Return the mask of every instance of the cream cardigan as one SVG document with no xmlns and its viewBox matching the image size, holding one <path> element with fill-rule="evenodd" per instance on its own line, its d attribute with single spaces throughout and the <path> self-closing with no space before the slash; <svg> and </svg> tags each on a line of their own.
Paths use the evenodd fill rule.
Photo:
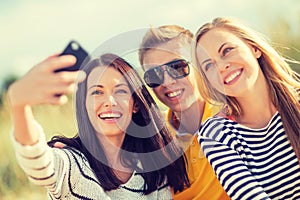
<svg viewBox="0 0 300 200">
<path fill-rule="evenodd" d="M 144 183 L 142 176 L 134 172 L 128 181 L 115 190 L 105 192 L 98 182 L 85 156 L 80 152 L 76 150 L 51 148 L 47 145 L 44 132 L 40 125 L 36 122 L 37 129 L 40 133 L 40 138 L 37 144 L 30 146 L 24 146 L 20 144 L 12 137 L 17 159 L 21 167 L 25 172 L 30 180 L 35 184 L 43 186 L 47 189 L 50 199 L 131 199 L 129 200 L 137 199 L 172 199 L 170 188 L 165 185 L 162 186 L 155 191 L 148 195 L 144 195 L 141 193 Z"/>
</svg>

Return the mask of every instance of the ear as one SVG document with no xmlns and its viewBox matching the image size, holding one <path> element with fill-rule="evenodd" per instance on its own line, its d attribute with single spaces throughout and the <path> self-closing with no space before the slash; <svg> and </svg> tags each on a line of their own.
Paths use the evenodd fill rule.
<svg viewBox="0 0 300 200">
<path fill-rule="evenodd" d="M 257 47 L 253 46 L 252 45 L 252 50 L 254 55 L 257 59 L 261 57 L 262 53 Z"/>
<path fill-rule="evenodd" d="M 139 111 L 139 107 L 137 103 L 134 103 L 133 108 L 133 113 L 137 113 Z"/>
</svg>

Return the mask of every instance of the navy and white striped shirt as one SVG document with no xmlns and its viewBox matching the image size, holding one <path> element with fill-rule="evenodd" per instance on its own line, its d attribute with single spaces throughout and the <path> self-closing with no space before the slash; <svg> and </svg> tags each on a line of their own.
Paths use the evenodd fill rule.
<svg viewBox="0 0 300 200">
<path fill-rule="evenodd" d="M 227 193 L 233 199 L 239 200 L 268 199 L 300 199 L 300 169 L 298 160 L 286 135 L 280 115 L 277 111 L 266 127 L 259 129 L 252 129 L 237 123 L 229 119 L 216 116 L 208 119 L 201 127 L 198 134 L 198 139 L 205 154 L 213 168 L 220 182 Z"/>
</svg>

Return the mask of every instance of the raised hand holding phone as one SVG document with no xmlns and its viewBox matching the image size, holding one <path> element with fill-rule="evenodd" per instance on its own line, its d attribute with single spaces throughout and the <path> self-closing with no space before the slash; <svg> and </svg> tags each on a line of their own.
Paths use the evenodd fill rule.
<svg viewBox="0 0 300 200">
<path fill-rule="evenodd" d="M 73 40 L 69 42 L 69 43 L 62 53 L 61 52 L 60 56 L 65 55 L 72 55 L 76 57 L 76 63 L 73 65 L 68 67 L 55 70 L 55 72 L 68 71 L 75 71 L 79 70 L 81 66 L 82 66 L 90 60 L 90 58 L 87 52 L 83 49 L 79 43 Z"/>
<path fill-rule="evenodd" d="M 34 124 L 35 119 L 34 118 L 31 106 L 47 104 L 60 105 L 67 102 L 67 98 L 66 94 L 72 93 L 77 82 L 82 82 L 85 78 L 85 73 L 79 70 L 75 71 L 62 71 L 58 73 L 54 73 L 54 71 L 76 65 L 76 57 L 72 55 L 52 55 L 33 67 L 25 75 L 10 86 L 7 93 L 14 127 L 14 137 L 20 144 L 27 145 L 34 145 L 39 139 L 39 135 Z M 60 94 L 59 96 L 55 94 Z"/>
<path fill-rule="evenodd" d="M 76 58 L 72 55 L 65 55 L 61 56 L 51 56 L 46 59 L 35 66 L 26 74 L 21 78 L 10 86 L 9 93 L 9 97 L 11 105 L 21 107 L 29 105 L 48 104 L 55 104 L 59 105 L 64 103 L 68 100 L 65 95 L 61 95 L 57 96 L 56 94 L 67 94 L 73 92 L 76 81 L 80 81 L 84 80 L 85 76 L 84 72 L 78 71 L 62 71 L 59 73 L 52 73 L 55 71 L 72 66 L 76 63 Z"/>
</svg>

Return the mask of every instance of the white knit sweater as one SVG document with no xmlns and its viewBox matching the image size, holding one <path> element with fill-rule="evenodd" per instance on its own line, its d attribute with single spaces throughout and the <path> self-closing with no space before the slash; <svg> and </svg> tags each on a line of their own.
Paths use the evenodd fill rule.
<svg viewBox="0 0 300 200">
<path fill-rule="evenodd" d="M 17 159 L 21 167 L 25 172 L 30 180 L 35 184 L 42 186 L 46 188 L 51 199 L 122 199 L 152 199 L 172 199 L 170 188 L 165 186 L 162 186 L 155 191 L 148 195 L 144 195 L 139 191 L 143 191 L 144 180 L 141 175 L 134 172 L 128 181 L 115 190 L 105 192 L 98 182 L 85 156 L 78 151 L 74 151 L 67 149 L 50 148 L 47 144 L 45 139 L 45 135 L 41 126 L 37 123 L 37 129 L 40 133 L 40 138 L 37 144 L 30 146 L 24 146 L 20 144 L 12 137 L 12 139 L 16 152 Z"/>
</svg>

